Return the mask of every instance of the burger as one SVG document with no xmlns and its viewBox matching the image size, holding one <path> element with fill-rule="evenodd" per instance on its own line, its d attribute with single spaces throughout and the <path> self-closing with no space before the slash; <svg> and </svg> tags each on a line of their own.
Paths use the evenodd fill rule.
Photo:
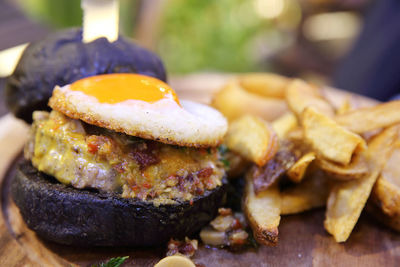
<svg viewBox="0 0 400 267">
<path fill-rule="evenodd" d="M 137 73 L 94 74 L 60 86 L 56 85 L 48 102 L 51 110 L 33 111 L 30 134 L 24 150 L 24 159 L 19 163 L 11 188 L 12 197 L 27 225 L 41 237 L 62 244 L 85 246 L 155 246 L 165 243 L 171 238 L 180 238 L 193 235 L 215 217 L 226 196 L 225 170 L 217 148 L 227 130 L 227 122 L 219 112 L 205 105 L 178 99 L 175 91 L 159 78 Z M 25 104 L 20 115 L 30 109 L 28 99 L 19 103 Z M 53 73 L 53 77 L 62 75 Z"/>
</svg>

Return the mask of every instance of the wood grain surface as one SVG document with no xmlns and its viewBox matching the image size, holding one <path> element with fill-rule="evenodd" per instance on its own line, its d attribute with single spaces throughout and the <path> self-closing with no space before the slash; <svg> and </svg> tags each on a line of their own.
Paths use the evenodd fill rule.
<svg viewBox="0 0 400 267">
<path fill-rule="evenodd" d="M 400 258 L 400 236 L 377 223 L 366 214 L 362 215 L 348 241 L 342 244 L 335 243 L 332 237 L 327 234 L 323 227 L 324 213 L 323 208 L 298 215 L 283 216 L 279 229 L 280 233 L 280 240 L 277 247 L 260 247 L 256 249 L 249 249 L 239 253 L 234 253 L 227 250 L 213 249 L 200 247 L 194 258 L 195 263 L 207 266 L 358 266 L 399 266 Z M 9 115 L 0 118 L 0 163 L 1 201 L 2 213 L 0 219 L 0 266 L 87 266 L 104 261 L 112 257 L 129 255 L 130 257 L 123 266 L 152 266 L 164 256 L 165 248 L 148 249 L 120 248 L 83 248 L 63 246 L 40 239 L 35 233 L 28 229 L 22 220 L 18 210 L 10 198 L 9 185 L 13 176 L 15 159 L 20 152 L 27 136 L 28 126 Z M 207 103 L 210 99 L 212 92 L 219 88 L 231 75 L 202 74 L 171 78 L 170 82 L 177 91 L 181 98 L 188 98 Z M 339 105 L 345 98 L 350 97 L 359 106 L 370 105 L 374 102 L 333 89 L 327 89 L 323 92 L 335 105 Z"/>
</svg>

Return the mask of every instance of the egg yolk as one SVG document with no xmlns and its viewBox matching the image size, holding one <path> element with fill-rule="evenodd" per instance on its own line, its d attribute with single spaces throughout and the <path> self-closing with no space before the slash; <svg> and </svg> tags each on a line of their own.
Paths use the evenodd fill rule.
<svg viewBox="0 0 400 267">
<path fill-rule="evenodd" d="M 170 99 L 174 101 L 180 106 L 180 103 L 175 91 L 162 81 L 152 77 L 138 74 L 118 73 L 114 74 L 106 74 L 85 78 L 77 81 L 71 84 L 70 90 L 76 91 L 80 91 L 88 95 L 95 97 L 101 103 L 105 103 L 112 104 L 122 102 L 128 100 L 140 100 L 152 103 L 164 99 Z"/>
</svg>

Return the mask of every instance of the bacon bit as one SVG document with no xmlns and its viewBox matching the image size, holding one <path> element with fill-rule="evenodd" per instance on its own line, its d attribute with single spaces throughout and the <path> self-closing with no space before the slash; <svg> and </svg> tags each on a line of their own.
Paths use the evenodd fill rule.
<svg viewBox="0 0 400 267">
<path fill-rule="evenodd" d="M 137 185 L 132 185 L 131 187 L 132 191 L 136 192 L 139 188 Z"/>
<path fill-rule="evenodd" d="M 242 224 L 240 222 L 236 217 L 232 225 L 231 226 L 233 230 L 235 230 L 243 228 Z"/>
<path fill-rule="evenodd" d="M 197 176 L 201 178 L 207 178 L 211 176 L 213 172 L 213 168 L 209 167 L 202 169 L 201 170 L 197 172 Z"/>
<path fill-rule="evenodd" d="M 205 155 L 208 154 L 208 153 L 206 149 L 199 149 L 199 151 L 201 155 Z"/>
<path fill-rule="evenodd" d="M 184 255 L 188 257 L 192 257 L 197 249 L 198 249 L 198 241 L 195 239 L 191 240 L 188 238 L 186 236 L 184 241 L 175 240 L 171 238 L 169 242 L 168 243 L 168 247 L 167 256 L 171 256 L 176 254 L 179 253 Z"/>
<path fill-rule="evenodd" d="M 121 174 L 125 172 L 125 167 L 126 163 L 125 162 L 121 162 L 121 163 L 114 165 L 113 167 L 117 172 Z"/>
<path fill-rule="evenodd" d="M 146 149 L 142 150 L 143 149 L 136 149 L 133 151 L 131 153 L 132 156 L 139 165 L 140 169 L 140 170 L 144 170 L 148 166 L 156 164 L 160 162 L 160 160 L 157 155 L 153 154 L 151 148 L 152 146 L 146 146 Z"/>
<path fill-rule="evenodd" d="M 218 211 L 219 214 L 223 216 L 232 215 L 232 210 L 229 208 L 219 208 Z"/>
<path fill-rule="evenodd" d="M 197 187 L 195 190 L 195 191 L 198 195 L 202 195 L 204 193 L 204 189 L 200 187 Z"/>
<path fill-rule="evenodd" d="M 147 181 L 146 183 L 145 181 L 142 185 L 144 188 L 149 189 L 153 186 L 149 183 Z"/>
<path fill-rule="evenodd" d="M 209 178 L 206 182 L 206 187 L 207 189 L 211 189 L 213 186 L 213 181 L 210 179 Z"/>
<path fill-rule="evenodd" d="M 88 142 L 88 152 L 92 154 L 93 154 L 97 153 L 98 149 L 98 145 L 96 143 Z"/>
<path fill-rule="evenodd" d="M 195 249 L 191 243 L 187 243 L 185 244 L 180 248 L 180 252 L 185 255 L 195 254 L 194 253 Z"/>
<path fill-rule="evenodd" d="M 99 135 L 101 136 L 95 135 L 91 135 L 86 138 L 87 146 L 88 144 L 88 149 L 89 153 L 96 154 L 94 153 L 104 154 L 108 154 L 112 151 L 111 146 L 112 139 L 109 138 L 105 136 Z"/>
</svg>

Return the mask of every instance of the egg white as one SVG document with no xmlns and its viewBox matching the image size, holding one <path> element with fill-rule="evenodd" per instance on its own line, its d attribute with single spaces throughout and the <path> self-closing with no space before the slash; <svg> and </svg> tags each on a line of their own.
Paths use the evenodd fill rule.
<svg viewBox="0 0 400 267">
<path fill-rule="evenodd" d="M 82 120 L 90 124 L 131 135 L 154 140 L 169 144 L 193 147 L 204 147 L 215 146 L 221 143 L 224 136 L 227 130 L 227 121 L 220 112 L 208 106 L 190 101 L 184 100 L 180 100 L 181 106 L 171 99 L 163 99 L 152 103 L 139 100 L 128 100 L 113 104 L 101 103 L 94 97 L 79 91 L 70 90 L 69 85 L 62 87 L 56 86 L 50 99 L 49 104 L 52 108 L 72 118 Z"/>
</svg>

